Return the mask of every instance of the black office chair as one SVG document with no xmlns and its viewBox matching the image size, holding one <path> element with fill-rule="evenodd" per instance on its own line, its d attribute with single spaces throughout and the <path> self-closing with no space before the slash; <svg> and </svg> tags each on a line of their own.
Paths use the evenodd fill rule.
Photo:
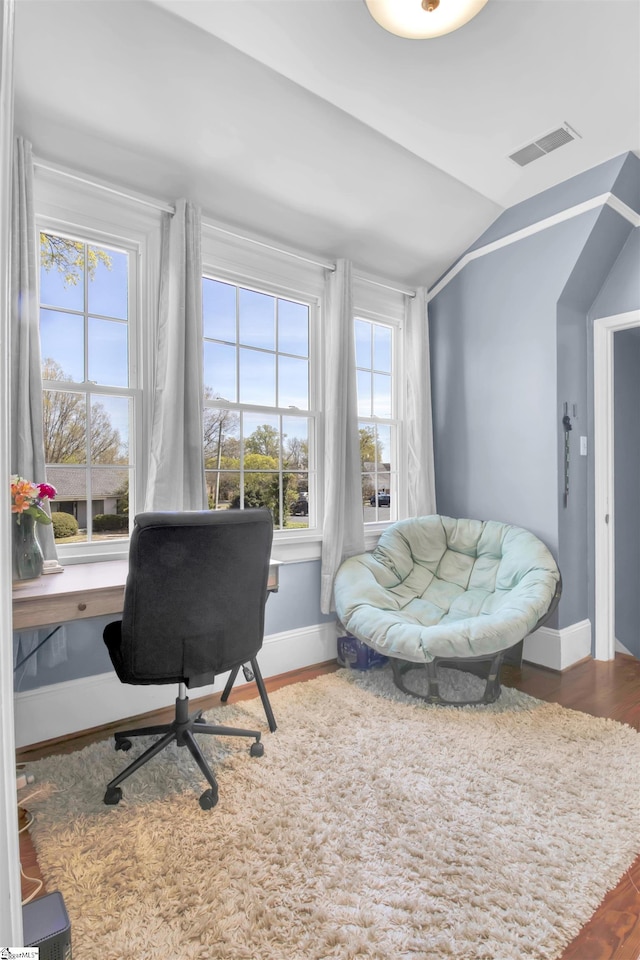
<svg viewBox="0 0 640 960">
<path fill-rule="evenodd" d="M 116 673 L 123 684 L 179 684 L 175 718 L 171 723 L 115 733 L 115 749 L 130 750 L 132 737 L 160 735 L 161 737 L 107 785 L 104 803 L 117 804 L 123 795 L 119 784 L 172 742 L 188 748 L 210 786 L 198 799 L 203 810 L 215 806 L 218 799 L 218 784 L 193 734 L 252 737 L 251 756 L 262 756 L 261 732 L 207 724 L 200 709 L 190 715 L 186 689 L 211 684 L 216 675 L 232 671 L 233 678 L 242 664 L 250 663 L 272 731 L 275 723 L 256 657 L 263 643 L 265 605 L 273 528 L 270 511 L 261 509 L 223 511 L 154 512 L 137 515 L 130 543 L 129 564 L 122 620 L 108 624 L 103 635 Z"/>
</svg>

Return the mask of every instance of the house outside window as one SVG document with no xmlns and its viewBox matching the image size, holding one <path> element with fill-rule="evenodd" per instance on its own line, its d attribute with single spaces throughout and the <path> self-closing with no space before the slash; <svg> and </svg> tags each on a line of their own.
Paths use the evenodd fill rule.
<svg viewBox="0 0 640 960">
<path fill-rule="evenodd" d="M 317 523 L 314 385 L 311 359 L 313 303 L 308 301 L 207 276 L 203 280 L 204 378 L 204 451 L 206 480 L 210 509 L 228 509 L 267 506 L 273 515 L 275 531 L 293 533 L 314 528 Z"/>
<path fill-rule="evenodd" d="M 57 488 L 57 497 L 51 504 L 53 513 L 65 513 L 74 517 L 78 528 L 62 527 L 54 520 L 57 542 L 87 542 L 129 537 L 129 492 L 133 486 L 133 459 L 135 384 L 131 330 L 136 281 L 134 252 L 97 239 L 40 229 L 40 326 L 43 390 L 43 421 L 47 480 Z"/>
<path fill-rule="evenodd" d="M 398 516 L 398 425 L 395 413 L 395 328 L 391 325 L 358 316 L 354 319 L 356 355 L 358 412 L 364 523 L 395 520 Z"/>
</svg>

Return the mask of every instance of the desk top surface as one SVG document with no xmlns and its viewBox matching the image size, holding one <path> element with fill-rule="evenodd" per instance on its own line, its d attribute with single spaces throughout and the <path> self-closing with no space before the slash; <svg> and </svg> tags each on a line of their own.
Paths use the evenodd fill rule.
<svg viewBox="0 0 640 960">
<path fill-rule="evenodd" d="M 97 591 L 125 587 L 128 568 L 128 560 L 114 560 L 110 561 L 88 562 L 68 565 L 59 573 L 43 575 L 37 579 L 13 583 L 13 604 L 42 598 Z"/>
</svg>

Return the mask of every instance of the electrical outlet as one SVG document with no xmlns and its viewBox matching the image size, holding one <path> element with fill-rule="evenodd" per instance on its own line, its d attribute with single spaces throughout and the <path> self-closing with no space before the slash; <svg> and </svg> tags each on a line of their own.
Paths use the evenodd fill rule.
<svg viewBox="0 0 640 960">
<path fill-rule="evenodd" d="M 587 456 L 587 436 L 580 436 L 580 456 Z"/>
</svg>

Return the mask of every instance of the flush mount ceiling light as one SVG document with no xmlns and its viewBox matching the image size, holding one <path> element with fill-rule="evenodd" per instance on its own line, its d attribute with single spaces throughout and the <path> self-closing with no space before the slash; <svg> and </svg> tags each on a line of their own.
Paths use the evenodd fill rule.
<svg viewBox="0 0 640 960">
<path fill-rule="evenodd" d="M 480 12 L 488 0 L 364 0 L 371 15 L 378 24 L 388 31 L 400 37 L 415 39 L 423 39 L 436 37 L 452 32 L 465 24 Z"/>
</svg>

